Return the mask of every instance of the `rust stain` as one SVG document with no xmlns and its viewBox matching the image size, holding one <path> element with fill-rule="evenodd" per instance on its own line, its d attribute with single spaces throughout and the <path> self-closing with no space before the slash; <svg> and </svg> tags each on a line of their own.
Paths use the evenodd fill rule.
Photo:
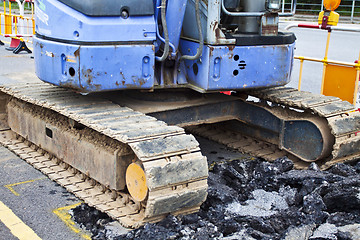
<svg viewBox="0 0 360 240">
<path fill-rule="evenodd" d="M 214 31 L 219 28 L 216 27 L 218 27 L 218 23 L 216 20 L 213 24 L 213 31 Z"/>
<path fill-rule="evenodd" d="M 82 69 L 82 74 L 84 78 L 85 78 L 88 85 L 91 85 L 92 83 L 93 78 L 92 71 L 94 70 L 90 69 Z"/>
<path fill-rule="evenodd" d="M 79 47 L 74 53 L 75 58 L 76 57 L 80 57 L 80 45 Z"/>
<path fill-rule="evenodd" d="M 217 39 L 220 38 L 221 34 L 221 30 L 218 28 L 216 28 L 215 31 L 215 35 Z"/>
<path fill-rule="evenodd" d="M 235 45 L 229 45 L 227 46 L 229 50 L 229 54 L 228 52 L 229 57 L 227 58 L 232 59 L 234 55 L 233 49 L 234 50 L 235 49 Z"/>
<path fill-rule="evenodd" d="M 101 87 L 103 87 L 99 84 L 94 84 L 94 85 L 96 89 L 96 91 L 101 91 Z"/>
<path fill-rule="evenodd" d="M 132 76 L 131 78 L 134 84 L 126 84 L 126 86 L 130 88 L 130 87 L 133 88 L 138 88 L 140 85 L 140 87 L 144 85 L 146 83 L 146 79 L 140 78 L 137 77 L 139 76 Z"/>
<path fill-rule="evenodd" d="M 214 53 L 215 48 L 211 46 L 208 46 L 210 50 L 210 56 L 213 56 L 213 51 Z"/>
<path fill-rule="evenodd" d="M 121 70 L 120 73 L 120 74 L 123 80 L 121 81 L 121 85 L 124 86 L 125 86 L 126 80 L 125 82 L 126 79 L 124 74 Z M 117 86 L 120 86 L 120 83 L 116 82 Z"/>
<path fill-rule="evenodd" d="M 125 77 L 123 72 L 120 72 L 120 74 L 123 80 L 125 80 Z"/>
<path fill-rule="evenodd" d="M 235 46 L 236 45 L 228 45 L 229 50 L 232 51 L 234 50 Z"/>
<path fill-rule="evenodd" d="M 74 53 L 75 58 L 78 58 L 79 67 L 78 68 L 78 72 L 79 80 L 78 78 L 79 84 L 79 85 L 82 89 L 83 88 L 81 80 L 80 71 L 80 47 L 81 49 L 80 45 L 78 48 Z"/>
<path fill-rule="evenodd" d="M 45 51 L 46 56 L 53 58 L 55 57 L 54 53 L 52 52 Z"/>
</svg>

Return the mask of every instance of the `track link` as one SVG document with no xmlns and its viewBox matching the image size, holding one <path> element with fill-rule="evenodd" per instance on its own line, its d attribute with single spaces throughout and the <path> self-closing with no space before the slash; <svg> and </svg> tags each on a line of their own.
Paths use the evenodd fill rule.
<svg viewBox="0 0 360 240">
<path fill-rule="evenodd" d="M 183 129 L 175 126 L 169 126 L 162 122 L 126 107 L 122 107 L 109 101 L 79 95 L 70 91 L 44 83 L 1 87 L 0 88 L 8 102 L 7 107 L 8 123 L 12 131 L 21 136 L 16 139 L 9 139 L 9 132 L 2 132 L 2 143 L 21 157 L 87 203 L 106 213 L 126 227 L 136 228 L 148 222 L 159 221 L 168 214 L 187 214 L 197 211 L 207 195 L 207 178 L 208 172 L 206 158 L 201 154 L 198 143 L 192 135 L 185 134 Z M 115 158 L 129 160 L 129 148 L 131 162 L 141 162 L 147 179 L 148 195 L 146 201 L 138 202 L 132 198 L 125 188 L 117 190 L 112 187 L 114 184 L 98 179 L 97 171 L 89 173 L 82 165 L 68 159 L 68 155 L 81 158 L 83 152 L 77 153 L 76 146 L 53 146 L 60 143 L 49 144 L 49 136 L 57 133 L 72 134 L 68 126 L 63 129 L 57 119 L 65 119 L 70 120 L 70 125 L 79 126 L 90 132 L 87 137 L 95 149 L 115 149 Z M 79 142 L 86 142 L 86 138 L 77 137 L 79 131 L 75 131 L 74 135 L 68 139 L 75 139 Z M 57 132 L 47 134 L 47 124 L 51 124 Z"/>
<path fill-rule="evenodd" d="M 207 177 L 208 173 L 206 159 L 200 152 L 199 145 L 192 135 L 187 135 L 182 128 L 171 126 L 127 107 L 122 107 L 109 101 L 80 95 L 67 90 L 44 83 L 0 87 L 3 102 L 8 102 L 6 109 L 11 130 L 2 132 L 0 139 L 2 143 L 21 157 L 87 203 L 106 213 L 126 227 L 136 228 L 145 223 L 159 221 L 169 213 L 176 214 L 187 214 L 197 211 L 207 195 Z M 88 136 L 97 148 L 115 149 L 115 158 L 141 162 L 146 174 L 149 194 L 145 201 L 138 202 L 132 198 L 125 188 L 114 188 L 112 183 L 99 179 L 97 175 L 89 172 L 66 159 L 67 152 L 57 152 L 47 145 L 47 141 L 43 142 L 35 137 L 40 130 L 27 126 L 37 115 L 41 115 L 37 121 L 52 124 L 66 133 L 66 128 L 62 129 L 56 119 L 61 118 L 66 119 L 73 128 L 84 128 L 89 130 Z M 331 156 L 317 163 L 324 169 L 338 162 L 349 161 L 359 157 L 360 136 L 355 134 L 360 130 L 360 114 L 355 111 L 352 105 L 337 98 L 311 94 L 284 87 L 250 92 L 251 95 L 289 110 L 293 109 L 316 115 L 326 120 L 335 140 Z M 274 145 L 246 136 L 242 136 L 222 127 L 220 123 L 210 125 L 190 126 L 188 130 L 244 152 L 272 161 L 285 155 L 294 161 L 296 168 L 304 168 L 309 165 Z M 1 121 L 7 121 L 3 112 Z M 12 139 L 13 131 L 17 137 Z M 48 133 L 38 133 L 42 136 Z M 80 156 L 73 152 L 73 156 Z"/>
<path fill-rule="evenodd" d="M 360 113 L 356 111 L 353 105 L 336 97 L 331 97 L 299 91 L 295 89 L 286 87 L 278 87 L 262 90 L 250 91 L 249 95 L 271 103 L 266 106 L 270 110 L 273 105 L 280 106 L 290 111 L 295 110 L 316 115 L 326 120 L 333 136 L 335 140 L 331 154 L 325 159 L 317 161 L 321 169 L 326 169 L 339 162 L 351 161 L 360 157 L 360 134 L 356 133 L 360 131 Z M 209 125 L 192 126 L 185 128 L 190 132 L 210 139 L 226 145 L 231 148 L 271 161 L 283 156 L 289 157 L 294 163 L 296 168 L 301 169 L 308 167 L 309 163 L 305 162 L 285 151 L 280 149 L 276 145 L 246 136 L 240 134 L 224 128 L 221 123 Z"/>
</svg>

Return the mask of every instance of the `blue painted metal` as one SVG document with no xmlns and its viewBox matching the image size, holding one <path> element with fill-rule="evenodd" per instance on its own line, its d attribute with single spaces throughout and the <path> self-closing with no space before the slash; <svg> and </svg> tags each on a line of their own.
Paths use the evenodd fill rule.
<svg viewBox="0 0 360 240">
<path fill-rule="evenodd" d="M 206 91 L 227 90 L 234 90 L 265 87 L 278 86 L 284 85 L 290 81 L 291 72 L 293 61 L 294 44 L 288 44 L 284 45 L 252 46 L 214 46 L 208 45 L 204 48 L 201 61 L 185 61 L 186 68 L 186 73 L 189 83 Z M 195 54 L 198 44 L 194 42 L 181 39 L 180 46 L 181 53 Z"/>
<path fill-rule="evenodd" d="M 154 69 L 155 61 L 154 56 L 156 33 L 154 16 L 144 16 L 130 17 L 125 19 L 120 17 L 89 17 L 74 10 L 58 1 L 52 0 L 37 0 L 36 5 L 36 37 L 34 37 L 34 50 L 36 73 L 40 79 L 50 83 L 75 89 L 82 92 L 87 92 L 129 89 L 151 89 L 154 85 Z"/>
<path fill-rule="evenodd" d="M 320 128 L 314 123 L 308 120 L 295 120 L 291 121 L 284 121 L 284 132 L 282 141 L 282 147 L 296 156 L 300 156 L 305 159 L 312 160 L 318 160 L 323 153 L 324 149 L 324 144 L 328 142 L 323 136 Z"/>
<path fill-rule="evenodd" d="M 153 87 L 154 83 L 154 45 L 105 45 L 97 46 L 68 44 L 45 40 L 34 37 L 34 56 L 36 60 L 36 73 L 41 80 L 57 85 L 72 88 L 82 92 L 104 91 L 118 89 L 149 89 Z"/>
<path fill-rule="evenodd" d="M 126 19 L 119 17 L 89 17 L 75 10 L 56 0 L 38 0 L 36 5 L 36 33 L 45 36 L 62 40 L 84 42 L 118 42 L 141 41 L 153 41 L 156 39 L 155 22 L 153 16 L 142 16 L 130 17 Z"/>
<path fill-rule="evenodd" d="M 177 50 L 179 44 L 181 32 L 183 24 L 183 19 L 184 17 L 187 4 L 187 0 L 169 0 L 167 10 L 166 17 L 169 30 L 169 37 L 170 41 L 174 46 Z"/>
</svg>

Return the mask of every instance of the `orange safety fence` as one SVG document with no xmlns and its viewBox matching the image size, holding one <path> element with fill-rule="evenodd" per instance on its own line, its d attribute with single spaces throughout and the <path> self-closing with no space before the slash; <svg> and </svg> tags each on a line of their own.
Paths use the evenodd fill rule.
<svg viewBox="0 0 360 240">
<path fill-rule="evenodd" d="M 10 50 L 15 53 L 19 53 L 21 51 L 26 51 L 31 54 L 31 52 L 26 46 L 25 42 L 32 42 L 32 37 L 35 33 L 34 7 L 33 0 L 27 0 L 23 1 L 17 0 L 3 0 L 3 11 L 0 11 L 0 36 L 11 38 L 10 47 L 6 50 Z M 24 9 L 25 4 L 31 5 L 30 6 L 31 13 L 27 12 L 26 15 Z M 15 11 L 14 8 L 17 6 L 18 7 Z"/>
<path fill-rule="evenodd" d="M 330 35 L 332 31 L 343 31 L 356 33 L 360 33 L 360 28 L 339 27 L 327 26 L 323 29 L 321 25 L 307 24 L 299 24 L 298 23 L 289 25 L 284 29 L 288 30 L 294 27 L 328 30 L 328 35 L 326 45 L 325 55 L 323 59 L 300 56 L 295 56 L 294 59 L 300 60 L 300 69 L 299 74 L 298 89 L 301 89 L 303 67 L 304 61 L 323 63 L 323 68 L 321 88 L 321 94 L 328 96 L 334 96 L 351 103 L 358 109 L 360 109 L 360 91 L 359 87 L 360 75 L 360 51 L 359 54 L 359 59 L 355 60 L 355 62 L 347 62 L 332 60 L 328 60 L 328 55 L 330 39 Z"/>
<path fill-rule="evenodd" d="M 296 56 L 293 58 L 300 60 L 300 69 L 298 87 L 299 91 L 301 87 L 302 73 L 304 61 L 318 62 L 323 64 L 323 69 L 321 87 L 321 94 L 328 96 L 334 96 L 351 103 L 360 111 L 360 93 L 359 89 L 360 73 L 360 53 L 358 58 L 355 63 L 330 60 L 328 59 L 331 31 L 340 31 L 356 33 L 360 33 L 360 28 L 337 26 L 340 15 L 335 12 L 341 1 L 342 0 L 331 0 L 327 1 L 323 1 L 323 3 L 325 10 L 319 13 L 317 24 L 297 23 L 288 25 L 285 29 L 287 30 L 294 27 L 325 30 L 328 31 L 324 59 L 311 58 L 311 57 Z"/>
</svg>

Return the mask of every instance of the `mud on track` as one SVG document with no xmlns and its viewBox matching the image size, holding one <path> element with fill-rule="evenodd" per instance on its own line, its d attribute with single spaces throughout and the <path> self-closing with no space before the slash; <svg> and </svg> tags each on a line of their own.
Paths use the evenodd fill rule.
<svg viewBox="0 0 360 240">
<path fill-rule="evenodd" d="M 154 224 L 147 224 L 142 228 L 122 234 L 112 228 L 110 219 L 93 209 L 83 205 L 74 210 L 73 216 L 76 221 L 92 232 L 94 239 L 313 239 L 360 239 L 360 162 L 356 161 L 346 164 L 338 164 L 325 171 L 320 171 L 317 165 L 313 164 L 306 170 L 294 170 L 292 162 L 286 158 L 281 158 L 272 163 L 267 162 L 259 158 L 251 160 L 249 156 L 243 156 L 207 140 L 198 139 L 203 150 L 203 154 L 207 156 L 212 167 L 209 174 L 209 184 L 208 197 L 198 213 L 175 217 L 170 215 L 161 222 Z"/>
</svg>

